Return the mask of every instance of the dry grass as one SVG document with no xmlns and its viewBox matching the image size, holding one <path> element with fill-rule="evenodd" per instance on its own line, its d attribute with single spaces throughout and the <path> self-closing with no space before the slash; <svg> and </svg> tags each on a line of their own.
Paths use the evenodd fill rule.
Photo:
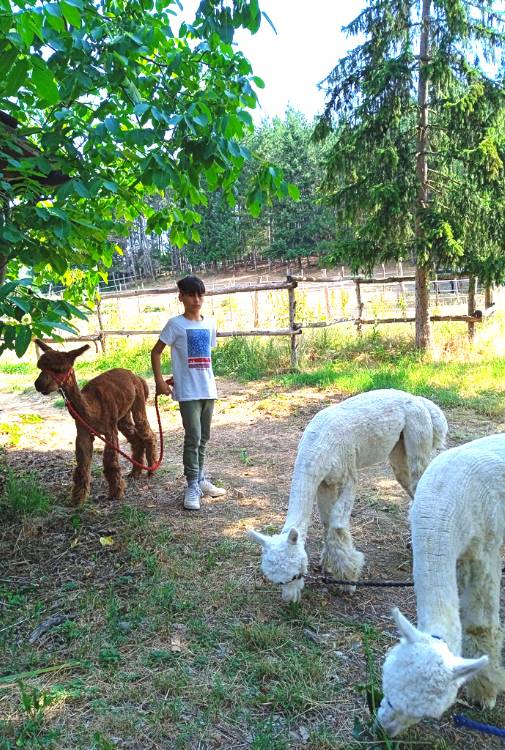
<svg viewBox="0 0 505 750">
<path fill-rule="evenodd" d="M 0 685 L 0 711 L 4 725 L 0 748 L 120 749 L 217 748 L 348 750 L 382 747 L 367 730 L 366 688 L 377 684 L 369 665 L 379 671 L 385 650 L 395 641 L 389 610 L 396 604 L 409 616 L 415 615 L 412 589 L 360 589 L 351 597 L 314 582 L 307 586 L 301 605 L 282 605 L 279 591 L 260 578 L 258 549 L 243 534 L 248 525 L 275 531 L 283 521 L 296 448 L 303 428 L 314 413 L 340 395 L 307 387 L 287 392 L 265 381 L 245 386 L 222 380 L 209 455 L 209 467 L 228 489 L 227 497 L 206 501 L 201 512 L 192 515 L 182 510 L 181 433 L 177 411 L 167 404 L 163 414 L 167 458 L 154 479 L 130 484 L 124 505 L 106 505 L 98 453 L 94 461 L 92 501 L 77 511 L 66 506 L 73 460 L 73 424 L 66 414 L 32 393 L 10 408 L 6 421 L 13 422 L 22 414 L 43 414 L 43 424 L 31 418 L 19 420 L 21 435 L 18 443 L 5 449 L 6 464 L 18 478 L 29 472 L 52 498 L 51 511 L 34 515 L 8 515 L 0 533 L 3 556 L 1 577 L 0 674 L 8 675 L 62 665 L 61 670 L 24 678 L 21 684 Z M 407 514 L 408 499 L 385 466 L 364 472 L 352 521 L 356 545 L 367 554 L 366 578 L 410 578 Z M 425 722 L 389 748 L 471 749 L 483 747 L 482 736 L 455 729 L 448 714 L 439 722 Z M 453 444 L 504 429 L 504 425 L 459 408 L 448 412 Z M 56 614 L 67 614 L 67 621 L 48 630 L 31 645 L 28 638 L 39 623 Z M 311 558 L 317 561 L 321 532 L 315 516 L 308 543 Z M 484 719 L 505 725 L 504 698 Z M 498 739 L 484 738 L 486 748 L 502 747 Z"/>
</svg>

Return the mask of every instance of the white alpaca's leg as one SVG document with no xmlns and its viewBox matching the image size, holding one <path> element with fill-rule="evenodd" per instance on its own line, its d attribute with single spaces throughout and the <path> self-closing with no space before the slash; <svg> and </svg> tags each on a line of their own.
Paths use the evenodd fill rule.
<svg viewBox="0 0 505 750">
<path fill-rule="evenodd" d="M 458 569 L 458 586 L 460 593 L 462 626 L 463 630 L 463 645 L 462 649 L 464 657 L 476 657 L 487 654 L 490 660 L 489 665 L 477 674 L 465 687 L 465 692 L 471 701 L 490 708 L 495 705 L 497 694 L 505 690 L 505 672 L 501 664 L 501 656 L 503 641 L 503 634 L 499 617 L 501 570 L 501 545 L 496 545 L 488 549 L 481 549 L 478 556 L 460 562 Z"/>
<path fill-rule="evenodd" d="M 350 519 L 355 497 L 355 485 L 353 481 L 349 481 L 342 489 L 337 485 L 324 482 L 320 484 L 317 493 L 317 499 L 319 510 L 325 533 L 325 537 L 321 563 L 322 569 L 340 578 L 351 581 L 358 581 L 364 562 L 364 555 L 354 548 L 352 536 L 349 530 Z M 354 590 L 353 586 L 348 590 Z"/>
<path fill-rule="evenodd" d="M 410 478 L 410 490 L 409 494 L 413 497 L 418 483 L 429 462 L 431 455 L 433 443 L 433 429 L 429 413 L 423 408 L 419 408 L 408 415 L 402 434 L 403 438 L 403 445 Z"/>
<path fill-rule="evenodd" d="M 397 480 L 403 489 L 413 498 L 413 493 L 411 487 L 411 481 L 410 472 L 404 445 L 403 434 L 402 434 L 390 454 L 389 459 L 392 469 Z"/>
</svg>

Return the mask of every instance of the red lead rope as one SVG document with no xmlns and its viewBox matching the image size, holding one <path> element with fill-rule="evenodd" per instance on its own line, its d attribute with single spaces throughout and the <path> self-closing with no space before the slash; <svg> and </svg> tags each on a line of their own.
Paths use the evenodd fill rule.
<svg viewBox="0 0 505 750">
<path fill-rule="evenodd" d="M 161 419 L 158 404 L 158 395 L 155 396 L 155 407 L 157 416 L 160 440 L 160 454 L 158 460 L 154 462 L 150 467 L 137 462 L 134 458 L 123 451 L 116 445 L 95 430 L 82 418 L 71 403 L 66 397 L 62 390 L 59 390 L 63 395 L 67 408 L 72 417 L 86 428 L 90 434 L 98 438 L 137 467 L 148 471 L 153 472 L 157 470 L 163 461 L 163 437 Z"/>
<path fill-rule="evenodd" d="M 63 390 L 63 386 L 70 374 L 71 370 L 65 373 L 58 373 L 50 371 L 60 385 L 60 390 L 68 410 L 72 417 L 83 426 L 92 435 L 98 438 L 137 467 L 150 472 L 156 471 L 162 463 L 163 457 L 163 436 L 160 413 L 158 403 L 158 395 L 155 396 L 155 406 L 159 430 L 160 448 L 160 454 L 158 460 L 154 462 L 150 467 L 137 462 L 134 458 L 123 451 L 116 445 L 99 433 L 83 419 L 69 400 Z"/>
</svg>

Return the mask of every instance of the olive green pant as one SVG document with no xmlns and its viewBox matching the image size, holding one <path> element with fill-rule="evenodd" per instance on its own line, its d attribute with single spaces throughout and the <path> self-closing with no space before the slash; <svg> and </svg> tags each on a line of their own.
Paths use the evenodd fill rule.
<svg viewBox="0 0 505 750">
<path fill-rule="evenodd" d="M 185 433 L 184 439 L 183 458 L 184 473 L 188 482 L 199 479 L 203 471 L 206 444 L 209 440 L 211 423 L 214 406 L 214 399 L 202 399 L 179 402 L 179 406 Z"/>
</svg>

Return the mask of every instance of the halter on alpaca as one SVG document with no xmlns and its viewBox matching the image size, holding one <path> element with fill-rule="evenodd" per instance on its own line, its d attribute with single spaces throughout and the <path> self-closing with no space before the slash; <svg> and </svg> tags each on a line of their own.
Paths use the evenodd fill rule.
<svg viewBox="0 0 505 750">
<path fill-rule="evenodd" d="M 305 541 L 310 523 L 313 504 L 317 500 L 325 537 L 321 565 L 327 572 L 352 583 L 359 579 L 364 560 L 363 554 L 355 549 L 349 527 L 356 489 L 358 470 L 389 459 L 397 480 L 412 497 L 420 477 L 429 462 L 433 448 L 443 447 L 447 431 L 447 422 L 441 410 L 427 399 L 393 389 L 385 389 L 360 394 L 319 412 L 307 425 L 299 445 L 293 473 L 287 515 L 282 532 L 270 537 L 250 529 L 248 535 L 262 546 L 261 570 L 271 582 L 282 584 L 282 596 L 285 601 L 296 601 L 300 599 L 308 566 Z"/>
<path fill-rule="evenodd" d="M 501 662 L 503 635 L 499 616 L 501 569 L 501 550 L 505 533 L 505 434 L 499 434 L 474 441 L 441 454 L 430 464 L 419 483 L 411 510 L 411 526 L 418 627 L 413 626 L 397 609 L 392 612 L 402 639 L 389 653 L 383 667 L 383 699 L 377 717 L 388 734 L 395 736 L 424 717 L 439 718 L 456 700 L 459 688 L 466 683 L 465 691 L 469 699 L 488 708 L 493 708 L 498 693 L 505 689 L 505 674 Z M 433 633 L 443 640 L 433 639 Z"/>
<path fill-rule="evenodd" d="M 84 501 L 89 489 L 92 448 L 95 435 L 103 435 L 106 443 L 103 457 L 104 473 L 109 485 L 109 499 L 121 499 L 124 493 L 124 486 L 117 457 L 118 429 L 132 445 L 134 464 L 131 476 L 140 476 L 144 456 L 146 456 L 150 473 L 155 465 L 155 439 L 148 422 L 145 408 L 148 391 L 147 382 L 129 370 L 121 368 L 110 370 L 90 380 L 81 392 L 77 384 L 73 367 L 76 357 L 88 349 L 88 345 L 67 353 L 54 350 L 42 341 L 35 340 L 44 352 L 37 363 L 41 372 L 35 382 L 35 388 L 45 395 L 60 389 L 66 400 L 71 402 L 75 413 L 71 412 L 77 427 L 76 452 L 77 464 L 73 476 L 72 504 L 78 504 Z M 83 426 L 83 422 L 87 423 L 91 431 Z"/>
</svg>

